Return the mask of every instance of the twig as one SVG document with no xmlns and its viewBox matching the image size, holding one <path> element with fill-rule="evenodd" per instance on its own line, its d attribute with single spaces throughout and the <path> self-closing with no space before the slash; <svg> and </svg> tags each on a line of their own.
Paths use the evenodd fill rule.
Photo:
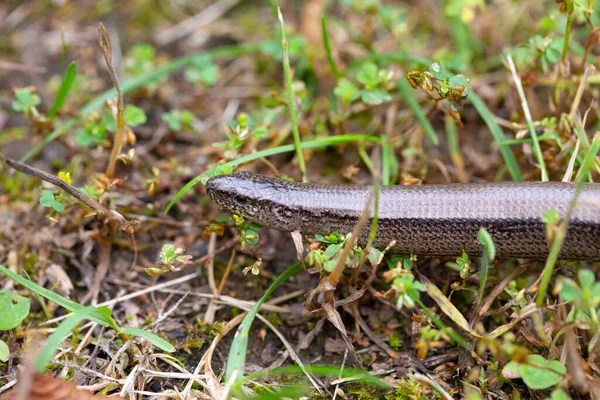
<svg viewBox="0 0 600 400">
<path fill-rule="evenodd" d="M 124 381 L 124 379 L 117 379 L 113 377 L 106 375 L 94 370 L 72 363 L 53 359 L 55 360 L 50 360 L 50 364 L 59 365 L 63 367 L 69 368 L 82 373 L 112 382 L 114 382 L 122 384 Z"/>
<path fill-rule="evenodd" d="M 91 208 L 97 211 L 105 217 L 117 220 L 122 226 L 126 225 L 126 219 L 119 213 L 104 206 L 78 189 L 57 177 L 58 176 L 53 175 L 12 159 L 6 158 L 0 153 L 0 159 L 3 159 L 8 166 L 20 172 L 50 183 L 60 188 Z"/>
<path fill-rule="evenodd" d="M 281 332 L 277 330 L 275 326 L 271 322 L 261 315 L 262 314 L 257 313 L 256 316 L 276 334 L 284 345 L 289 355 L 297 364 L 317 391 L 322 394 L 323 393 L 320 386 L 324 386 L 322 382 L 319 381 L 318 383 L 314 380 L 317 378 L 313 376 L 306 368 L 295 351 L 293 347 Z"/>
<path fill-rule="evenodd" d="M 110 38 L 103 24 L 100 22 L 97 30 L 98 40 L 100 46 L 105 59 L 110 76 L 117 93 L 117 110 L 115 118 L 116 122 L 116 129 L 111 153 L 106 172 L 106 176 L 111 179 L 114 175 L 116 166 L 117 158 L 121 150 L 124 137 L 125 129 L 123 94 L 121 89 L 115 69 L 112 63 L 112 47 Z"/>
<path fill-rule="evenodd" d="M 476 316 L 476 321 L 478 321 L 480 317 L 485 315 L 495 298 L 499 296 L 507 285 L 521 273 L 524 271 L 524 267 L 525 266 L 521 265 L 516 268 L 498 284 L 492 290 L 475 314 Z M 469 325 L 474 326 L 476 322 L 473 322 Z"/>
<path fill-rule="evenodd" d="M 569 114 L 569 119 L 572 120 L 574 119 L 582 98 L 584 90 L 585 90 L 588 78 L 592 70 L 595 70 L 594 66 L 590 65 L 586 67 L 578 86 L 577 91 L 573 100 L 571 108 Z"/>
<path fill-rule="evenodd" d="M 42 74 L 46 73 L 47 69 L 44 67 L 35 66 L 23 64 L 14 63 L 6 61 L 0 61 L 0 70 L 11 71 L 28 72 Z"/>
<path fill-rule="evenodd" d="M 348 313 L 353 316 L 355 320 L 364 333 L 381 349 L 386 352 L 388 356 L 395 360 L 399 360 L 401 358 L 399 353 L 395 351 L 381 339 L 377 337 L 364 320 L 359 313 L 353 313 L 349 306 L 344 306 L 343 309 Z"/>
<path fill-rule="evenodd" d="M 512 56 L 509 53 L 506 57 L 506 59 L 509 65 L 516 88 L 521 101 L 521 105 L 525 116 L 533 144 L 533 148 L 541 171 L 541 181 L 548 181 L 548 174 L 539 142 L 532 118 L 528 103 L 523 89 L 521 80 L 518 75 L 516 69 Z"/>
<path fill-rule="evenodd" d="M 202 272 L 196 272 L 179 278 L 171 281 L 166 282 L 147 288 L 129 294 L 124 296 L 101 303 L 97 305 L 98 307 L 109 306 L 116 304 L 120 302 L 146 294 L 160 289 L 166 287 L 179 284 L 188 281 L 197 277 L 202 276 Z M 62 316 L 53 319 L 40 324 L 45 325 L 57 322 L 67 317 L 72 314 Z"/>
<path fill-rule="evenodd" d="M 339 373 L 337 379 L 338 377 L 338 382 L 335 386 L 333 400 L 336 400 L 339 388 L 339 387 L 342 382 L 339 382 L 340 379 L 342 378 L 343 370 L 345 366 L 347 358 L 348 353 L 348 349 L 346 349 L 344 353 L 344 355 L 340 369 Z"/>
<path fill-rule="evenodd" d="M 158 33 L 155 37 L 155 39 L 159 44 L 163 46 L 192 33 L 218 19 L 242 0 L 220 0 L 203 9 L 202 11 L 192 17 L 181 22 L 166 31 Z"/>
<path fill-rule="evenodd" d="M 222 293 L 226 283 L 227 279 L 231 272 L 234 260 L 235 260 L 236 252 L 235 247 L 232 251 L 230 258 L 227 265 L 217 289 L 217 294 L 221 294 Z M 266 302 L 270 304 L 276 304 L 271 301 Z"/>
<path fill-rule="evenodd" d="M 208 259 L 206 265 L 208 272 L 208 281 L 211 292 L 213 295 L 217 295 L 218 290 L 215 282 L 214 269 L 214 258 L 216 243 L 216 234 L 213 232 L 210 237 L 208 248 Z M 204 322 L 211 324 L 214 322 L 215 312 L 215 298 L 213 297 L 210 301 L 208 305 L 207 310 L 204 317 Z"/>
<path fill-rule="evenodd" d="M 98 299 L 98 295 L 102 284 L 109 270 L 112 251 L 112 242 L 106 238 L 97 235 L 96 240 L 100 246 L 100 250 L 96 269 L 93 282 L 91 287 L 87 294 L 82 298 L 80 303 L 84 304 L 91 300 L 92 304 L 96 303 Z"/>
<path fill-rule="evenodd" d="M 160 315 L 151 323 L 147 326 L 142 329 L 147 330 L 148 330 L 152 329 L 159 324 L 175 311 L 187 297 L 189 295 L 189 291 L 188 291 L 168 310 L 164 313 Z"/>
</svg>

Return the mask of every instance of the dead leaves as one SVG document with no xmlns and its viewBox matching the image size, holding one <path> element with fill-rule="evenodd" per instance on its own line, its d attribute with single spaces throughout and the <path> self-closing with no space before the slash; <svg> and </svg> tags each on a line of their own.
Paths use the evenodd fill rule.
<svg viewBox="0 0 600 400">
<path fill-rule="evenodd" d="M 6 393 L 0 396 L 0 400 L 15 400 L 19 399 L 34 400 L 86 400 L 104 398 L 92 394 L 86 391 L 77 389 L 75 382 L 69 382 L 55 378 L 50 374 L 35 373 L 27 379 L 23 379 L 12 389 Z"/>
</svg>

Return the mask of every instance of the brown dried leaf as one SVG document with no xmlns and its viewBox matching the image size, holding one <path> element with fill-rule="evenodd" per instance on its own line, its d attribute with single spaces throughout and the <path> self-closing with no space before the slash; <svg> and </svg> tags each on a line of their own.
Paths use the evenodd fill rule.
<svg viewBox="0 0 600 400">
<path fill-rule="evenodd" d="M 103 398 L 102 396 L 98 396 L 86 391 L 77 389 L 75 382 L 68 382 L 61 379 L 54 378 L 51 374 L 44 374 L 36 372 L 33 377 L 29 388 L 24 388 L 20 382 L 12 389 L 6 393 L 0 396 L 0 400 L 15 400 L 19 399 L 34 400 L 86 400 Z M 25 389 L 25 393 L 21 392 Z"/>
<path fill-rule="evenodd" d="M 70 295 L 74 288 L 74 286 L 70 278 L 64 269 L 59 265 L 53 262 L 45 271 L 45 277 L 53 288 L 60 294 L 66 297 L 70 297 Z"/>
</svg>

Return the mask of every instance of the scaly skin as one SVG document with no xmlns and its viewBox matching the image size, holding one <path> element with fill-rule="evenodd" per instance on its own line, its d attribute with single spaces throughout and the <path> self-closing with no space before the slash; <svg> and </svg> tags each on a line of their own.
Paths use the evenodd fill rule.
<svg viewBox="0 0 600 400">
<path fill-rule="evenodd" d="M 565 217 L 576 194 L 577 187 L 574 183 L 554 182 L 506 182 L 498 183 L 413 185 L 409 186 L 383 186 L 380 191 L 378 228 L 374 246 L 383 249 L 393 240 L 397 241 L 393 250 L 399 253 L 438 256 L 459 256 L 464 249 L 471 255 L 480 255 L 484 249 L 477 239 L 478 230 L 483 227 L 489 232 L 495 244 L 497 257 L 543 259 L 548 255 L 549 247 L 542 216 L 552 208 L 556 208 L 561 218 Z M 356 224 L 371 190 L 370 186 L 308 184 L 296 183 L 246 172 L 212 178 L 207 184 L 208 193 L 221 207 L 265 226 L 284 231 L 298 231 L 307 235 L 351 232 Z M 577 260 L 600 260 L 600 184 L 583 184 L 571 215 L 571 219 L 560 255 L 560 259 Z M 369 223 L 358 241 L 362 244 L 366 243 L 370 229 Z"/>
</svg>

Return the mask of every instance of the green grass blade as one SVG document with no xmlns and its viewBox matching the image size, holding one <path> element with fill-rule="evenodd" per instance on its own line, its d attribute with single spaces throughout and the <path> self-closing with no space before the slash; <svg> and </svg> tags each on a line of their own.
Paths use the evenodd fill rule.
<svg viewBox="0 0 600 400">
<path fill-rule="evenodd" d="M 478 239 L 480 243 L 484 246 L 484 252 L 481 266 L 480 277 L 480 284 L 478 292 L 477 303 L 480 307 L 484 298 L 484 291 L 488 276 L 489 267 L 490 263 L 494 260 L 496 252 L 495 245 L 490 234 L 485 228 L 481 228 L 478 233 Z"/>
<path fill-rule="evenodd" d="M 574 4 L 573 0 L 566 0 L 565 3 L 567 14 L 567 18 L 563 46 L 561 58 L 562 61 L 566 61 L 569 47 L 569 43 L 571 31 L 572 19 L 574 11 Z"/>
<path fill-rule="evenodd" d="M 522 181 L 521 173 L 515 157 L 510 147 L 502 144 L 506 139 L 505 135 L 499 125 L 496 123 L 492 114 L 485 104 L 472 90 L 469 95 L 469 99 L 480 115 L 488 127 L 494 139 L 498 146 L 507 168 L 511 176 L 514 181 Z"/>
<path fill-rule="evenodd" d="M 393 147 L 388 143 L 384 142 L 386 138 L 384 134 L 381 135 L 382 143 L 382 147 L 381 151 L 382 157 L 382 162 L 381 181 L 383 186 L 390 185 L 391 180 L 392 168 Z"/>
<path fill-rule="evenodd" d="M 383 63 L 392 62 L 402 64 L 412 64 L 418 67 L 430 67 L 431 61 L 425 58 L 403 53 L 373 53 L 352 63 L 347 67 L 346 71 L 353 71 L 360 68 L 364 64 L 368 62 Z"/>
<path fill-rule="evenodd" d="M 590 173 L 594 166 L 596 162 L 596 158 L 600 150 L 600 133 L 596 133 L 590 146 L 586 153 L 583 161 L 579 169 L 575 180 L 578 182 L 582 182 L 586 180 L 586 179 L 591 181 Z"/>
<path fill-rule="evenodd" d="M 248 312 L 248 313 L 238 328 L 230 349 L 226 369 L 226 382 L 231 382 L 234 376 L 236 382 L 241 382 L 244 375 L 245 364 L 249 330 L 259 309 L 272 293 L 279 286 L 291 277 L 302 271 L 301 265 L 296 263 L 286 269 L 283 273 L 278 276 L 265 293 Z"/>
<path fill-rule="evenodd" d="M 422 128 L 428 137 L 435 145 L 439 145 L 439 140 L 431 124 L 420 105 L 416 100 L 413 95 L 413 90 L 407 80 L 403 77 L 397 80 L 396 82 L 400 92 L 404 99 L 416 118 L 419 122 Z"/>
<path fill-rule="evenodd" d="M 85 307 L 60 295 L 40 286 L 33 282 L 15 273 L 0 265 L 0 272 L 32 291 L 52 301 L 70 311 L 75 312 L 81 311 Z M 108 320 L 98 312 L 95 312 L 89 315 L 89 319 L 97 323 L 106 327 L 111 326 Z"/>
<path fill-rule="evenodd" d="M 163 339 L 159 336 L 153 333 L 140 328 L 130 327 L 125 327 L 118 333 L 135 336 L 143 338 L 147 340 L 154 345 L 164 351 L 169 352 L 174 352 L 175 348 L 172 344 Z"/>
<path fill-rule="evenodd" d="M 333 57 L 327 27 L 327 20 L 325 15 L 323 15 L 321 20 L 322 34 L 322 38 L 324 47 L 326 51 L 327 58 L 332 72 L 334 76 L 337 80 L 343 77 L 343 75 L 338 68 Z"/>
<path fill-rule="evenodd" d="M 291 72 L 289 60 L 288 47 L 288 43 L 285 34 L 285 28 L 282 14 L 280 9 L 278 7 L 278 17 L 280 28 L 280 36 L 283 53 L 283 61 L 285 81 L 285 87 L 287 96 L 289 113 L 294 141 L 295 148 L 298 162 L 298 166 L 302 175 L 303 182 L 307 182 L 306 167 L 301 145 L 301 142 L 296 113 L 292 82 Z"/>
<path fill-rule="evenodd" d="M 388 388 L 389 386 L 384 380 L 376 376 L 373 376 L 363 371 L 353 368 L 345 367 L 340 371 L 340 366 L 316 365 L 306 365 L 305 368 L 310 374 L 335 378 L 355 378 L 357 381 L 367 385 L 372 385 L 382 389 Z M 302 370 L 299 366 L 291 365 L 268 370 L 263 370 L 247 375 L 248 380 L 256 380 L 270 377 L 271 376 L 278 376 L 296 374 L 301 374 Z"/>
<path fill-rule="evenodd" d="M 265 157 L 295 151 L 294 145 L 284 145 L 278 147 L 262 150 L 255 153 L 249 154 L 216 166 L 206 171 L 189 182 L 177 193 L 165 209 L 166 214 L 178 200 L 197 184 L 201 182 L 205 183 L 209 177 L 213 175 L 215 169 L 227 167 L 235 167 L 248 162 Z M 320 148 L 343 143 L 367 141 L 378 142 L 379 138 L 371 135 L 355 134 L 350 135 L 337 135 L 314 140 L 301 143 L 302 149 Z"/>
<path fill-rule="evenodd" d="M 453 16 L 447 18 L 451 34 L 453 38 L 453 42 L 460 57 L 465 64 L 470 63 L 473 58 L 474 46 L 471 33 L 468 26 L 461 21 L 460 17 Z"/>
<path fill-rule="evenodd" d="M 35 363 L 35 367 L 38 372 L 43 373 L 46 367 L 55 354 L 63 339 L 69 335 L 82 320 L 90 318 L 95 311 L 95 307 L 90 306 L 86 307 L 82 307 L 75 312 L 61 323 L 48 339 L 37 357 Z"/>
<path fill-rule="evenodd" d="M 533 140 L 529 137 L 521 139 L 509 139 L 502 141 L 497 144 L 504 146 L 512 145 L 531 144 Z M 539 142 L 547 140 L 558 141 L 559 135 L 555 132 L 549 132 L 538 136 Z"/>
<path fill-rule="evenodd" d="M 60 110 L 64 104 L 71 89 L 76 75 L 76 63 L 73 61 L 70 65 L 66 73 L 58 92 L 54 103 L 48 114 L 50 119 L 54 119 L 56 115 Z"/>
<path fill-rule="evenodd" d="M 199 57 L 211 56 L 212 58 L 233 57 L 249 53 L 260 52 L 264 43 L 259 41 L 259 43 L 225 46 L 182 57 L 158 67 L 126 82 L 122 86 L 122 93 L 126 94 L 151 82 L 163 75 L 173 72 L 186 66 Z M 19 160 L 24 162 L 37 155 L 48 144 L 71 130 L 78 120 L 78 118 L 73 118 L 66 121 L 54 130 Z M 81 108 L 79 118 L 83 118 L 102 107 L 105 101 L 116 96 L 116 90 L 113 88 L 102 93 L 93 100 Z"/>
</svg>

